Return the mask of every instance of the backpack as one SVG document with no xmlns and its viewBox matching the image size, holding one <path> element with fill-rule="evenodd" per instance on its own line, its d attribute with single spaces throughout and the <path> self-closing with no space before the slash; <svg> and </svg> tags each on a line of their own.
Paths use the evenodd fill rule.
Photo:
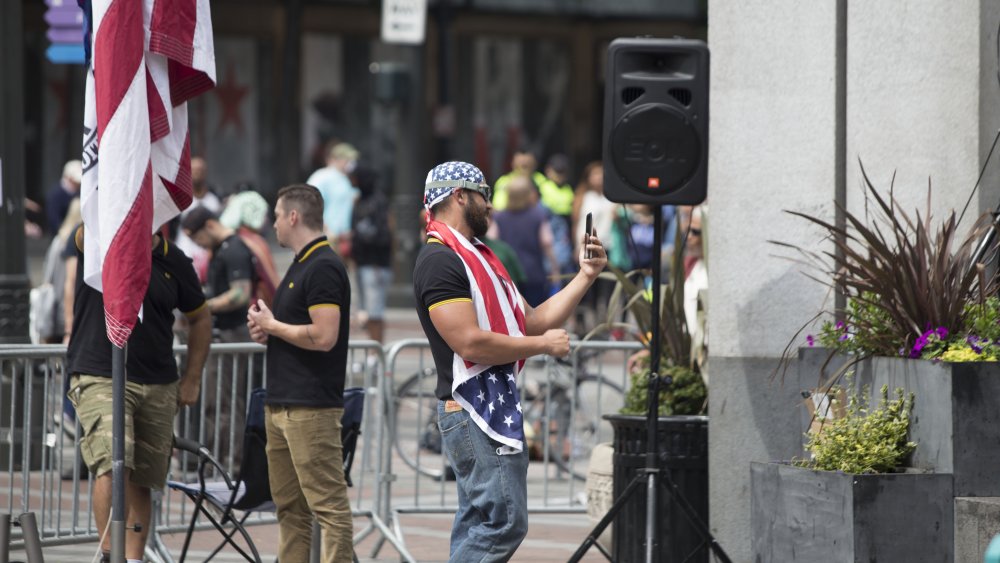
<svg viewBox="0 0 1000 563">
<path fill-rule="evenodd" d="M 352 216 L 352 242 L 353 252 L 364 251 L 376 251 L 389 249 L 391 245 L 391 234 L 389 226 L 388 202 L 382 194 L 377 193 L 369 197 L 358 201 L 355 205 Z"/>
</svg>

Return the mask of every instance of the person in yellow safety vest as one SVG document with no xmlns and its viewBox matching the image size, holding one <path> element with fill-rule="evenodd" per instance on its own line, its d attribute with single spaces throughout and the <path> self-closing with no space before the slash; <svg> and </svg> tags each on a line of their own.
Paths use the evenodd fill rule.
<svg viewBox="0 0 1000 563">
<path fill-rule="evenodd" d="M 571 239 L 571 217 L 575 193 L 573 188 L 568 182 L 569 160 L 564 154 L 553 154 L 547 161 L 545 167 L 545 179 L 540 186 L 541 203 L 549 212 L 549 222 L 553 233 L 554 241 L 553 248 L 559 265 L 560 273 L 564 275 L 573 272 L 576 267 L 573 254 L 574 245 Z"/>
<path fill-rule="evenodd" d="M 538 163 L 534 154 L 528 148 L 517 148 L 513 156 L 511 163 L 512 170 L 496 180 L 493 190 L 492 206 L 495 211 L 501 211 L 507 208 L 508 196 L 507 185 L 511 179 L 519 175 L 526 175 L 531 178 L 536 189 L 540 195 L 542 183 L 547 180 L 544 174 L 537 170 Z"/>
<path fill-rule="evenodd" d="M 574 198 L 574 189 L 568 182 L 569 159 L 563 154 L 554 154 L 548 160 L 545 167 L 545 179 L 539 186 L 542 204 L 550 210 L 553 214 L 567 218 L 571 215 Z"/>
</svg>

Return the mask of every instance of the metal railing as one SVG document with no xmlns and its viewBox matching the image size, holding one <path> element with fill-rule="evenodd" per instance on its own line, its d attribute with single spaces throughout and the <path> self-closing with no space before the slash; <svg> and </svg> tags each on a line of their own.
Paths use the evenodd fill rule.
<svg viewBox="0 0 1000 563">
<path fill-rule="evenodd" d="M 382 348 L 376 341 L 351 341 L 346 386 L 366 389 L 364 416 L 351 475 L 354 485 L 350 492 L 354 516 L 368 519 L 369 525 L 355 536 L 355 544 L 375 533 L 373 558 L 388 540 L 405 560 L 413 561 L 404 544 L 403 515 L 455 512 L 458 494 L 440 444 L 436 423 L 436 373 L 427 340 L 409 338 Z M 95 542 L 101 534 L 92 516 L 92 478 L 82 466 L 76 437 L 83 434 L 77 423 L 62 413 L 66 384 L 64 345 L 0 345 L 0 514 L 36 513 L 41 546 Z M 626 365 L 629 355 L 642 348 L 637 342 L 572 342 L 568 361 L 539 357 L 529 359 L 518 383 L 532 460 L 528 473 L 530 513 L 580 513 L 585 511 L 584 477 L 591 447 L 611 438 L 611 429 L 600 416 L 620 409 L 627 383 Z M 213 344 L 203 376 L 201 401 L 177 414 L 175 432 L 205 444 L 230 471 L 238 467 L 245 407 L 252 389 L 267 382 L 263 346 L 251 343 Z M 172 561 L 158 534 L 186 531 L 194 505 L 181 493 L 167 491 L 154 495 L 154 527 L 147 556 L 152 560 Z M 174 452 L 169 479 L 195 482 L 194 461 Z M 247 525 L 276 523 L 274 514 L 260 513 L 250 516 Z M 10 548 L 24 548 L 25 539 L 19 527 L 10 531 Z M 186 347 L 174 349 L 180 367 L 186 359 Z M 196 529 L 212 529 L 210 524 L 202 521 Z"/>
<path fill-rule="evenodd" d="M 629 356 L 643 347 L 637 342 L 574 341 L 568 359 L 563 361 L 541 356 L 529 359 L 518 382 L 531 461 L 528 472 L 528 509 L 530 513 L 582 513 L 587 510 L 583 483 L 590 450 L 599 443 L 612 441 L 612 429 L 600 415 L 617 411 L 622 406 L 627 385 L 626 365 Z M 406 339 L 387 346 L 387 380 L 390 388 L 392 454 L 389 460 L 393 480 L 386 483 L 384 497 L 392 501 L 386 507 L 396 536 L 405 542 L 403 514 L 454 513 L 457 509 L 457 490 L 445 456 L 442 452 L 436 417 L 436 375 L 428 341 L 424 339 Z"/>
</svg>

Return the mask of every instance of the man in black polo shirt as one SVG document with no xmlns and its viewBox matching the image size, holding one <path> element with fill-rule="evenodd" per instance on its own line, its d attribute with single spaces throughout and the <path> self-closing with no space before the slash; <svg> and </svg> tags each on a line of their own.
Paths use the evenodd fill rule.
<svg viewBox="0 0 1000 563">
<path fill-rule="evenodd" d="M 194 404 L 198 399 L 202 370 L 210 345 L 211 319 L 190 258 L 158 235 L 152 236 L 152 261 L 150 282 L 143 301 L 143 319 L 136 324 L 129 340 L 126 355 L 125 427 L 126 505 L 128 525 L 139 524 L 139 528 L 128 528 L 125 551 L 128 560 L 142 560 L 150 520 L 150 489 L 164 487 L 172 448 L 173 420 L 179 406 Z M 83 226 L 75 232 L 76 254 L 78 258 L 72 328 L 67 354 L 67 373 L 71 375 L 68 396 L 73 403 L 84 434 L 81 444 L 83 459 L 96 477 L 93 489 L 93 510 L 98 529 L 105 529 L 110 516 L 112 488 L 112 345 L 106 334 L 103 294 L 84 283 Z M 178 309 L 187 316 L 190 326 L 187 364 L 180 380 L 172 349 L 174 309 Z M 110 539 L 106 537 L 101 549 L 110 551 Z"/>
<path fill-rule="evenodd" d="M 220 224 L 217 215 L 205 207 L 197 207 L 186 215 L 180 225 L 188 238 L 211 253 L 207 278 L 207 306 L 213 317 L 213 341 L 223 343 L 252 342 L 245 318 L 252 293 L 254 266 L 253 255 L 234 230 Z M 243 455 L 239 448 L 230 446 L 242 444 L 242 431 L 245 425 L 246 393 L 249 377 L 247 356 L 224 354 L 219 360 L 209 362 L 202 394 L 204 418 L 200 421 L 203 431 L 201 442 L 225 462 L 232 455 L 232 467 L 239 467 Z M 217 432 L 219 437 L 219 445 L 214 440 Z M 230 431 L 234 435 L 230 444 Z"/>
<path fill-rule="evenodd" d="M 272 312 L 261 299 L 250 309 L 247 320 L 252 339 L 267 346 L 267 404 L 266 411 L 267 451 L 271 490 L 279 522 L 279 561 L 308 561 L 313 513 L 323 529 L 323 562 L 351 563 L 353 526 L 342 461 L 341 424 L 347 357 L 351 293 L 346 268 L 323 233 L 323 201 L 318 189 L 305 184 L 285 186 L 278 192 L 274 228 L 278 243 L 295 251 L 295 259 L 275 292 Z"/>
<path fill-rule="evenodd" d="M 526 357 L 542 354 L 564 357 L 569 351 L 569 338 L 562 326 L 607 263 L 605 250 L 596 236 L 587 236 L 588 256 L 581 252 L 579 273 L 561 290 L 534 309 L 523 300 L 502 263 L 481 240 L 489 224 L 491 191 L 478 167 L 464 162 L 446 162 L 431 169 L 425 181 L 424 203 L 428 213 L 427 242 L 416 259 L 413 278 L 418 317 L 427 336 L 437 370 L 438 421 L 444 451 L 457 477 L 458 505 L 451 534 L 450 562 L 505 562 L 512 557 L 528 531 L 527 480 L 528 454 L 524 445 L 522 413 L 516 379 Z"/>
</svg>

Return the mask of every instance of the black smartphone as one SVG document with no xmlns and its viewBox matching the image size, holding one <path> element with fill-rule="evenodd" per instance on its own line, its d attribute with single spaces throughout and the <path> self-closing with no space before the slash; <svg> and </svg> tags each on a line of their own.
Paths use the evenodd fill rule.
<svg viewBox="0 0 1000 563">
<path fill-rule="evenodd" d="M 593 226 L 592 225 L 593 220 L 592 213 L 587 213 L 585 221 L 585 234 L 583 242 L 585 251 L 584 256 L 585 259 L 592 259 L 592 254 L 589 248 L 589 237 L 592 233 Z"/>
</svg>

